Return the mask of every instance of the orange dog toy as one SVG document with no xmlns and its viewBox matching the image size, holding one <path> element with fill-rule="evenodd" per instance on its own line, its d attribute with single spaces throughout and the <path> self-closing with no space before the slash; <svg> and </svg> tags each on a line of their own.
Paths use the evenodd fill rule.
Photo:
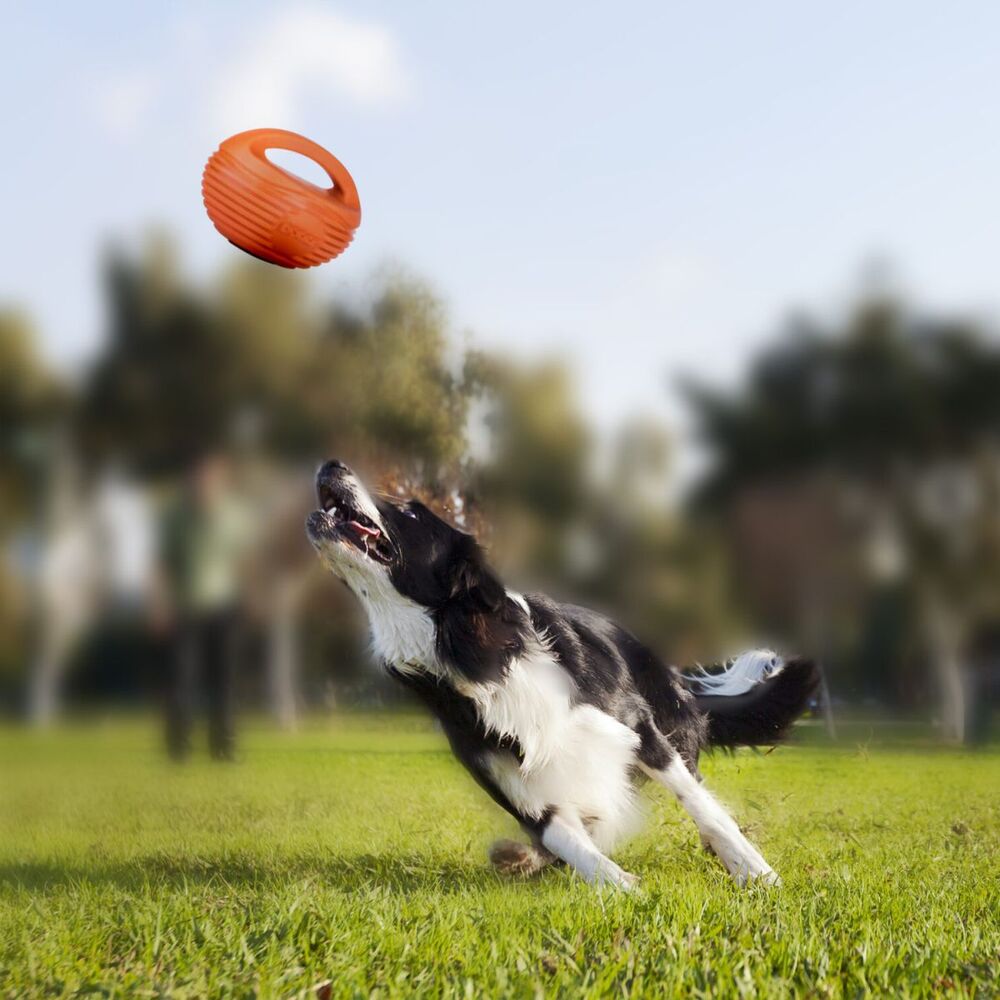
<svg viewBox="0 0 1000 1000">
<path fill-rule="evenodd" d="M 310 268 L 339 256 L 350 243 L 362 217 L 356 185 L 345 167 L 321 146 L 296 133 L 278 129 L 259 129 L 239 133 L 223 141 L 207 162 L 202 179 L 203 203 L 216 229 L 236 246 L 255 257 L 288 268 Z M 321 166 L 333 182 L 330 188 L 318 187 L 271 162 L 265 155 L 267 149 L 284 149 L 307 156 Z"/>
</svg>

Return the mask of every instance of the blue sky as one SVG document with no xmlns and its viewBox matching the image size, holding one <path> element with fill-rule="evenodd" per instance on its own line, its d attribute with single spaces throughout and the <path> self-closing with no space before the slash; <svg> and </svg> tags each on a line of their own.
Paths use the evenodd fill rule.
<svg viewBox="0 0 1000 1000">
<path fill-rule="evenodd" d="M 357 288 L 388 260 L 401 261 L 432 282 L 446 299 L 456 331 L 470 330 L 476 343 L 532 355 L 560 352 L 572 357 L 594 423 L 607 427 L 636 412 L 679 414 L 667 391 L 679 371 L 732 380 L 790 306 L 802 304 L 827 313 L 847 301 L 866 259 L 888 258 L 911 297 L 927 309 L 997 314 L 1000 249 L 999 4 L 925 3 L 582 4 L 342 3 L 145 4 L 139 3 L 6 5 L 0 79 L 4 217 L 0 301 L 23 305 L 35 318 L 51 355 L 69 365 L 93 351 L 101 329 L 97 250 L 110 239 L 134 241 L 148 223 L 161 223 L 176 235 L 193 278 L 207 278 L 236 253 L 210 226 L 199 199 L 203 161 L 224 136 L 246 127 L 279 125 L 303 132 L 341 157 L 359 184 L 365 220 L 346 256 L 314 272 L 319 289 Z"/>
</svg>

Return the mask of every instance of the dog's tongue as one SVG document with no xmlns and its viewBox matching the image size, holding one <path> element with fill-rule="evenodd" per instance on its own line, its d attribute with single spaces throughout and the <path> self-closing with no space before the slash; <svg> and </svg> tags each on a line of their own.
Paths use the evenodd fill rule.
<svg viewBox="0 0 1000 1000">
<path fill-rule="evenodd" d="M 352 529 L 360 536 L 365 536 L 374 538 L 378 538 L 380 534 L 380 530 L 376 528 L 370 528 L 359 523 L 359 522 L 353 520 L 348 523 L 348 527 Z"/>
</svg>

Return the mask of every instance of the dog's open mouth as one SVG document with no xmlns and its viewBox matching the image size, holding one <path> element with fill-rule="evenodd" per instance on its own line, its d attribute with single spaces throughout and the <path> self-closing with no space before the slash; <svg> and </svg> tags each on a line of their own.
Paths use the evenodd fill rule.
<svg viewBox="0 0 1000 1000">
<path fill-rule="evenodd" d="M 322 497 L 323 508 L 314 512 L 310 519 L 310 529 L 316 533 L 346 541 L 375 561 L 386 564 L 392 561 L 394 552 L 392 544 L 372 519 L 344 500 Z"/>
</svg>

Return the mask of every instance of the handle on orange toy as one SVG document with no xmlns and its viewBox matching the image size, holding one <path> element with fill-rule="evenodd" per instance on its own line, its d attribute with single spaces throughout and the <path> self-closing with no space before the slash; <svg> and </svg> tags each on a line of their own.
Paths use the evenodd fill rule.
<svg viewBox="0 0 1000 1000">
<path fill-rule="evenodd" d="M 356 227 L 360 221 L 360 201 L 356 186 L 346 167 L 332 154 L 320 145 L 297 133 L 281 129 L 256 129 L 233 137 L 229 142 L 238 139 L 243 141 L 248 149 L 268 170 L 276 171 L 296 184 L 306 184 L 339 202 L 342 209 L 357 214 L 357 219 L 351 223 Z M 302 155 L 312 160 L 324 170 L 332 182 L 332 188 L 324 189 L 272 162 L 266 155 L 267 149 L 282 149 Z"/>
</svg>

